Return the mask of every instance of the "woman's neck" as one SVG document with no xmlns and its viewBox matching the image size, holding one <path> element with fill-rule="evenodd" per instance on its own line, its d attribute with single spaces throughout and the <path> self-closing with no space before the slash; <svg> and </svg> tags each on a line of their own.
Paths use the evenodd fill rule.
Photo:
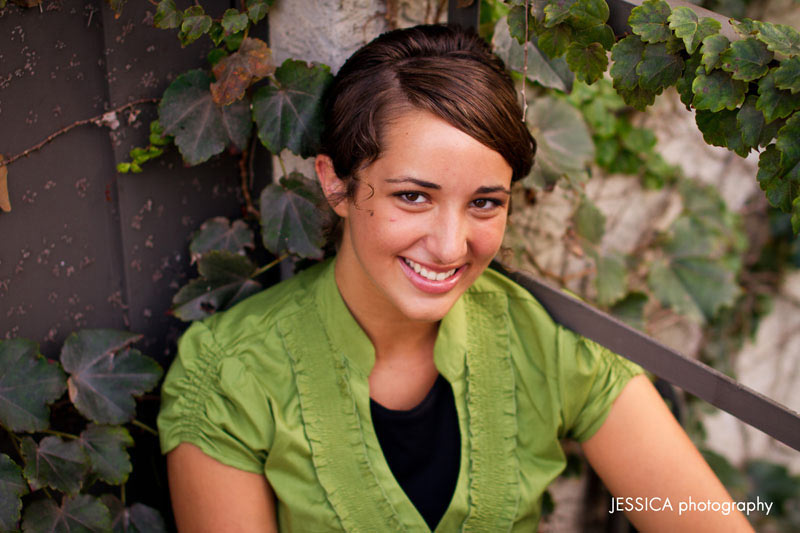
<svg viewBox="0 0 800 533">
<path fill-rule="evenodd" d="M 376 362 L 386 363 L 396 358 L 430 359 L 432 361 L 433 349 L 438 331 L 439 322 L 432 322 L 411 320 L 383 299 L 376 297 L 370 286 L 365 289 L 364 284 L 350 282 L 344 272 L 349 266 L 337 262 L 335 276 L 339 291 L 345 303 L 355 319 L 372 343 L 375 350 Z"/>
</svg>

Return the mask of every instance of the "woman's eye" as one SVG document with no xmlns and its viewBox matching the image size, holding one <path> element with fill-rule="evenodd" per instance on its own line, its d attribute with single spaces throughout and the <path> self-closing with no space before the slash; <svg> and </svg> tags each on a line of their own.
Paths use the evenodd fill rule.
<svg viewBox="0 0 800 533">
<path fill-rule="evenodd" d="M 396 195 L 405 201 L 405 202 L 415 204 L 419 204 L 424 203 L 426 199 L 424 195 L 416 192 L 401 192 Z"/>
<path fill-rule="evenodd" d="M 489 210 L 501 206 L 502 202 L 494 199 L 484 198 L 480 198 L 473 201 L 472 204 L 477 208 L 481 210 Z"/>
</svg>

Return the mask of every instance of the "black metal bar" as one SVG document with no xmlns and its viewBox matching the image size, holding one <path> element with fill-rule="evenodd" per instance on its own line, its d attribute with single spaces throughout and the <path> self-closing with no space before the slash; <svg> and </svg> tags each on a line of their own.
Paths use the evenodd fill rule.
<svg viewBox="0 0 800 533">
<path fill-rule="evenodd" d="M 480 0 L 449 0 L 448 5 L 448 23 L 453 24 L 457 24 L 467 29 L 472 29 L 477 32 L 479 24 L 480 10 Z"/>
<path fill-rule="evenodd" d="M 800 452 L 800 416 L 796 413 L 710 367 L 670 349 L 612 317 L 566 294 L 535 279 L 528 274 L 510 270 L 496 262 L 491 266 L 528 290 L 545 308 L 556 322 L 602 345 L 636 363 L 661 378 L 712 404 Z"/>
</svg>

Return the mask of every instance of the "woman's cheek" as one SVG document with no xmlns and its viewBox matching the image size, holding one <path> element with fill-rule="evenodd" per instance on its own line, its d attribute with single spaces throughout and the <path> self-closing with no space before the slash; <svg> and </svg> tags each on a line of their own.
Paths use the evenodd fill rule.
<svg viewBox="0 0 800 533">
<path fill-rule="evenodd" d="M 476 229 L 472 247 L 475 254 L 480 256 L 487 255 L 493 257 L 501 247 L 506 225 L 506 216 L 501 217 L 496 217 L 490 220 L 488 224 L 482 225 Z"/>
</svg>

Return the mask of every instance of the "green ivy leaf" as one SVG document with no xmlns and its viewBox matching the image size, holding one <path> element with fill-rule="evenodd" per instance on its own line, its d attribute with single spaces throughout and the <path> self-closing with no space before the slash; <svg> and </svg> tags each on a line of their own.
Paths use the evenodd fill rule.
<svg viewBox="0 0 800 533">
<path fill-rule="evenodd" d="M 622 299 L 625 295 L 627 291 L 627 270 L 624 257 L 616 253 L 609 254 L 600 256 L 596 261 L 597 275 L 595 279 L 595 285 L 597 292 L 597 303 L 604 307 L 609 307 Z"/>
<path fill-rule="evenodd" d="M 621 130 L 620 134 L 620 139 L 623 146 L 636 153 L 646 153 L 652 151 L 656 144 L 657 140 L 652 130 L 646 128 L 630 127 L 626 127 Z"/>
<path fill-rule="evenodd" d="M 639 76 L 636 71 L 638 65 L 642 59 L 645 47 L 645 43 L 638 36 L 632 35 L 624 38 L 619 41 L 613 46 L 611 55 L 613 62 L 610 72 L 613 79 L 613 87 L 618 90 L 635 90 L 639 85 Z"/>
<path fill-rule="evenodd" d="M 184 11 L 180 28 L 179 37 L 183 45 L 190 44 L 196 40 L 211 29 L 212 23 L 211 17 L 205 14 L 203 7 L 198 5 L 192 5 Z"/>
<path fill-rule="evenodd" d="M 165 134 L 163 128 L 157 120 L 151 121 L 149 126 L 150 132 L 148 139 L 150 144 L 154 146 L 165 146 L 171 141 L 171 137 Z"/>
<path fill-rule="evenodd" d="M 724 128 L 723 111 L 719 112 L 715 112 L 700 110 L 695 113 L 695 120 L 699 130 L 700 130 L 706 143 L 714 146 L 727 147 L 727 136 Z"/>
<path fill-rule="evenodd" d="M 224 251 L 214 250 L 203 255 L 198 262 L 198 270 L 201 277 L 193 280 L 179 290 L 173 298 L 173 315 L 184 321 L 200 320 L 209 316 L 215 312 L 227 308 L 261 290 L 261 284 L 251 279 L 256 270 L 255 266 L 247 257 Z"/>
<path fill-rule="evenodd" d="M 632 11 L 628 21 L 634 33 L 642 38 L 643 42 L 654 43 L 666 41 L 672 36 L 669 26 L 669 16 L 671 12 L 670 6 L 662 0 L 645 0 L 641 6 L 635 7 Z"/>
<path fill-rule="evenodd" d="M 777 137 L 776 146 L 782 154 L 782 164 L 788 168 L 800 163 L 800 113 L 795 113 L 778 132 Z"/>
<path fill-rule="evenodd" d="M 639 292 L 631 292 L 621 300 L 614 304 L 610 311 L 612 315 L 621 320 L 630 326 L 643 331 L 645 327 L 644 314 L 644 308 L 648 298 L 646 294 Z"/>
<path fill-rule="evenodd" d="M 771 144 L 761 154 L 759 158 L 759 169 L 757 175 L 757 179 L 761 188 L 765 191 L 767 199 L 771 205 L 785 212 L 790 212 L 794 201 L 800 194 L 800 169 L 796 165 L 792 170 L 782 165 L 782 154 L 775 144 Z"/>
<path fill-rule="evenodd" d="M 132 467 L 126 448 L 133 446 L 134 442 L 127 429 L 121 426 L 113 426 L 90 424 L 80 435 L 78 442 L 90 459 L 90 471 L 103 481 L 112 485 L 119 485 L 126 482 L 131 471 Z"/>
<path fill-rule="evenodd" d="M 639 155 L 624 148 L 621 148 L 615 159 L 607 168 L 609 172 L 615 174 L 634 175 L 638 175 L 644 164 Z"/>
<path fill-rule="evenodd" d="M 22 470 L 11 458 L 4 454 L 0 454 L 0 530 L 5 531 L 16 531 L 22 507 L 21 497 L 29 492 L 28 486 L 22 475 Z"/>
<path fill-rule="evenodd" d="M 231 35 L 224 36 L 223 39 L 225 43 L 225 47 L 228 51 L 233 52 L 237 51 L 240 47 L 243 40 L 245 36 L 245 32 L 242 31 Z"/>
<path fill-rule="evenodd" d="M 605 231 L 605 217 L 602 213 L 589 198 L 584 196 L 581 201 L 574 215 L 574 221 L 576 233 L 585 238 L 590 242 L 595 244 L 599 243 L 602 238 Z"/>
<path fill-rule="evenodd" d="M 551 58 L 557 58 L 563 56 L 566 52 L 569 45 L 573 39 L 573 30 L 568 24 L 560 24 L 559 25 L 546 29 L 539 33 L 537 43 L 539 49 Z"/>
<path fill-rule="evenodd" d="M 226 217 L 215 217 L 204 222 L 193 236 L 189 246 L 192 262 L 196 261 L 204 254 L 212 250 L 222 250 L 237 254 L 243 254 L 245 248 L 254 249 L 254 235 L 247 223 L 240 219 L 231 223 Z"/>
<path fill-rule="evenodd" d="M 800 233 L 800 196 L 796 196 L 792 204 L 792 215 L 790 220 L 792 225 L 793 232 L 796 234 Z"/>
<path fill-rule="evenodd" d="M 695 94 L 692 91 L 692 85 L 696 76 L 697 69 L 700 67 L 701 61 L 701 54 L 699 53 L 692 54 L 685 62 L 683 74 L 677 81 L 675 85 L 680 97 L 682 103 L 688 108 L 691 104 Z"/>
<path fill-rule="evenodd" d="M 166 134 L 175 136 L 174 141 L 188 165 L 197 165 L 222 152 L 228 144 L 233 144 L 240 148 L 246 147 L 252 127 L 249 109 L 249 101 L 241 100 L 232 105 L 221 108 L 214 103 L 210 90 L 211 78 L 203 70 L 192 70 L 176 78 L 165 91 L 159 106 L 159 120 Z"/>
<path fill-rule="evenodd" d="M 660 260 L 653 265 L 648 277 L 648 283 L 656 296 L 663 304 L 672 308 L 677 312 L 701 323 L 711 319 L 723 307 L 732 305 L 739 293 L 739 289 L 735 282 L 734 273 L 718 262 L 701 257 L 687 257 L 685 258 L 676 258 L 668 262 Z"/>
<path fill-rule="evenodd" d="M 605 0 L 578 0 L 570 6 L 570 24 L 577 30 L 587 29 L 599 26 L 604 26 L 609 17 L 609 7 Z"/>
<path fill-rule="evenodd" d="M 239 11 L 238 9 L 230 8 L 223 13 L 221 24 L 224 30 L 226 36 L 234 34 L 243 31 L 248 27 L 249 23 L 248 14 Z"/>
<path fill-rule="evenodd" d="M 566 55 L 566 61 L 578 80 L 591 84 L 600 79 L 601 79 L 608 66 L 608 58 L 602 44 L 598 43 L 592 43 L 587 46 L 574 42 L 569 45 Z"/>
<path fill-rule="evenodd" d="M 782 61 L 780 66 L 774 70 L 774 82 L 776 87 L 784 90 L 788 90 L 793 94 L 800 92 L 800 58 L 796 57 Z"/>
<path fill-rule="evenodd" d="M 606 90 L 593 92 L 590 99 L 584 103 L 579 105 L 585 119 L 591 128 L 594 134 L 599 138 L 607 138 L 615 135 L 619 127 L 620 120 L 614 112 L 625 107 L 625 104 L 621 97 L 613 90 L 608 82 L 603 80 L 591 87 L 604 86 L 609 88 Z M 574 96 L 581 91 L 581 88 L 590 87 L 585 84 L 575 84 L 573 91 L 570 96 Z M 607 94 L 607 90 L 611 90 L 611 94 Z"/>
<path fill-rule="evenodd" d="M 715 69 L 710 74 L 706 74 L 701 71 L 697 73 L 692 85 L 694 96 L 692 103 L 696 109 L 716 112 L 725 109 L 734 109 L 741 105 L 744 101 L 747 84 L 741 81 L 733 79 L 729 73 Z"/>
<path fill-rule="evenodd" d="M 675 55 L 668 52 L 664 43 L 647 44 L 643 53 L 642 60 L 636 68 L 636 73 L 639 77 L 639 84 L 643 89 L 657 93 L 662 92 L 664 88 L 674 85 L 680 77 L 684 68 L 684 61 L 679 55 Z"/>
<path fill-rule="evenodd" d="M 24 339 L 0 340 L 0 424 L 11 431 L 20 432 L 41 431 L 49 426 L 49 409 L 47 405 L 61 396 L 66 388 L 66 377 L 58 364 L 50 362 L 40 355 L 37 343 Z"/>
<path fill-rule="evenodd" d="M 225 38 L 225 31 L 221 23 L 217 21 L 213 21 L 211 27 L 207 33 L 214 45 L 218 47 L 222 43 Z"/>
<path fill-rule="evenodd" d="M 736 126 L 741 132 L 743 143 L 749 150 L 769 143 L 777 130 L 771 131 L 767 125 L 763 113 L 756 108 L 757 96 L 751 94 L 746 97 L 745 102 L 739 110 L 736 119 Z M 765 140 L 765 136 L 771 132 L 770 138 Z"/>
<path fill-rule="evenodd" d="M 280 183 L 267 186 L 262 192 L 260 200 L 262 235 L 264 246 L 272 253 L 276 255 L 286 252 L 309 258 L 321 258 L 324 239 L 322 228 L 322 219 L 319 213 L 319 206 L 323 200 L 316 184 L 299 173 L 293 171 L 288 178 L 281 179 Z"/>
<path fill-rule="evenodd" d="M 733 42 L 729 49 L 722 53 L 721 57 L 722 63 L 721 68 L 726 71 L 732 74 L 733 79 L 745 81 L 754 81 L 764 76 L 769 69 L 769 64 L 773 57 L 773 55 L 764 44 L 756 39 L 751 38 Z"/>
<path fill-rule="evenodd" d="M 758 30 L 758 39 L 764 43 L 771 51 L 791 57 L 800 55 L 800 32 L 790 26 L 782 24 L 774 24 L 766 22 L 757 22 Z"/>
<path fill-rule="evenodd" d="M 552 27 L 565 21 L 569 17 L 571 8 L 578 0 L 550 0 L 544 8 L 545 19 L 544 20 L 544 26 L 548 28 Z"/>
<path fill-rule="evenodd" d="M 117 498 L 110 494 L 103 494 L 100 498 L 103 504 L 109 509 L 111 517 L 111 529 L 112 533 L 167 533 L 166 525 L 160 514 L 157 510 L 139 503 L 135 503 L 131 507 L 127 507 Z"/>
<path fill-rule="evenodd" d="M 154 26 L 161 29 L 170 29 L 179 27 L 182 23 L 183 17 L 182 13 L 178 10 L 174 0 L 161 0 L 158 4 L 154 18 Z"/>
<path fill-rule="evenodd" d="M 758 91 L 759 97 L 756 106 L 759 110 L 763 112 L 768 123 L 778 118 L 785 118 L 792 114 L 792 112 L 800 107 L 800 94 L 793 94 L 789 91 L 779 89 L 776 85 L 775 76 L 775 70 L 772 70 L 758 82 Z"/>
<path fill-rule="evenodd" d="M 543 54 L 532 42 L 527 43 L 528 50 L 527 65 L 527 75 L 529 80 L 537 82 L 546 87 L 554 88 L 566 92 L 572 81 L 572 75 L 562 58 L 550 59 Z M 502 18 L 496 23 L 492 42 L 495 53 L 502 59 L 508 68 L 522 73 L 525 59 L 524 48 L 514 39 L 510 36 L 505 18 Z"/>
<path fill-rule="evenodd" d="M 748 18 L 744 18 L 739 21 L 734 19 L 730 19 L 730 23 L 734 28 L 737 33 L 744 38 L 748 38 L 752 36 L 756 36 L 759 31 L 759 22 L 752 20 Z"/>
<path fill-rule="evenodd" d="M 155 361 L 128 346 L 141 337 L 127 332 L 107 329 L 86 329 L 70 335 L 63 345 L 60 357 L 63 367 L 70 375 L 68 382 L 70 399 L 81 414 L 94 422 L 117 424 L 130 421 L 135 413 L 134 396 L 142 394 L 155 386 L 162 374 L 162 369 Z"/>
<path fill-rule="evenodd" d="M 73 496 L 78 493 L 85 477 L 89 470 L 88 458 L 77 441 L 65 441 L 58 437 L 49 436 L 42 439 L 37 446 L 36 442 L 30 437 L 25 437 L 21 443 L 21 449 L 25 465 L 23 472 L 34 491 L 47 486 Z"/>
<path fill-rule="evenodd" d="M 69 532 L 92 533 L 106 533 L 111 530 L 110 514 L 107 508 L 95 497 L 88 495 L 80 495 L 74 498 L 65 497 L 60 507 L 51 499 L 38 500 L 26 508 L 23 523 L 23 531 L 31 533 L 40 532 L 65 533 Z"/>
<path fill-rule="evenodd" d="M 709 144 L 727 148 L 735 152 L 744 158 L 749 151 L 749 147 L 744 142 L 741 131 L 737 122 L 738 112 L 735 110 L 723 110 L 716 112 L 705 111 L 703 110 L 697 111 L 695 117 L 698 127 L 703 134 L 704 140 Z"/>
<path fill-rule="evenodd" d="M 258 88 L 253 98 L 253 118 L 257 125 L 259 138 L 266 148 L 273 153 L 277 153 L 286 148 L 303 157 L 309 157 L 316 154 L 323 125 L 321 113 L 320 100 L 323 92 L 332 79 L 329 68 L 324 65 L 308 65 L 302 61 L 287 59 L 275 72 L 275 85 Z"/>
<path fill-rule="evenodd" d="M 684 6 L 679 6 L 672 10 L 671 14 L 668 18 L 669 22 L 669 26 L 674 32 L 676 37 L 682 39 L 686 50 L 689 54 L 693 54 L 706 37 L 719 33 L 722 25 L 717 21 L 707 17 L 700 19 L 692 9 Z"/>
<path fill-rule="evenodd" d="M 213 67 L 213 72 L 217 81 L 210 84 L 210 90 L 215 104 L 225 106 L 229 105 L 243 98 L 248 87 L 255 82 L 275 72 L 271 51 L 263 40 L 252 38 L 246 38 L 241 43 L 237 51 L 219 60 Z"/>
<path fill-rule="evenodd" d="M 223 48 L 214 48 L 207 54 L 206 59 L 209 64 L 212 68 L 220 61 L 224 58 L 230 54 Z"/>
<path fill-rule="evenodd" d="M 724 52 L 729 49 L 730 42 L 726 36 L 717 34 L 710 36 L 703 40 L 700 51 L 702 55 L 702 64 L 705 68 L 706 75 L 716 68 L 721 65 L 722 61 L 721 57 Z"/>
<path fill-rule="evenodd" d="M 628 105 L 640 111 L 644 111 L 646 107 L 653 104 L 655 100 L 656 93 L 638 86 L 632 90 L 618 89 L 618 92 Z"/>
<path fill-rule="evenodd" d="M 248 16 L 253 23 L 256 23 L 263 19 L 267 14 L 274 0 L 247 0 L 246 4 Z"/>
<path fill-rule="evenodd" d="M 603 46 L 604 50 L 610 50 L 615 43 L 615 36 L 612 28 L 605 24 L 599 24 L 597 25 L 574 30 L 574 41 L 584 46 L 588 46 L 594 43 L 599 43 Z"/>
<path fill-rule="evenodd" d="M 506 19 L 510 35 L 521 45 L 534 36 L 535 20 L 529 10 L 527 13 L 527 40 L 526 37 L 526 6 L 515 6 L 510 9 Z"/>
<path fill-rule="evenodd" d="M 596 155 L 596 163 L 602 167 L 607 168 L 616 160 L 620 150 L 620 143 L 616 138 L 610 137 L 609 138 L 595 137 L 594 139 Z"/>
<path fill-rule="evenodd" d="M 545 96 L 536 99 L 530 104 L 526 118 L 529 129 L 537 141 L 537 154 L 531 174 L 526 179 L 527 183 L 541 187 L 549 187 L 565 176 L 574 181 L 583 181 L 586 176 L 586 168 L 594 158 L 594 144 L 587 126 L 580 112 L 565 100 Z"/>
</svg>

